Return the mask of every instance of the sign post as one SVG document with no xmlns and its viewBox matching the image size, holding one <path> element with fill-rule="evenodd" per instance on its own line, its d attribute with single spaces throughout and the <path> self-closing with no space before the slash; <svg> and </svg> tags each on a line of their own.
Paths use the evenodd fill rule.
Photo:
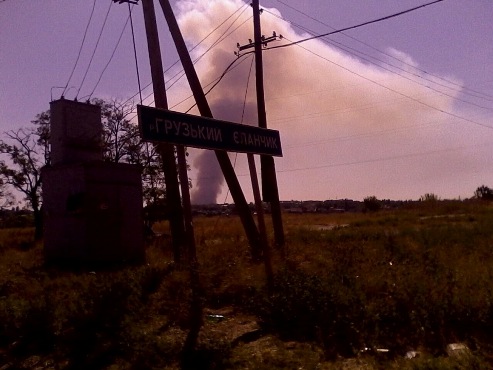
<svg viewBox="0 0 493 370">
<path fill-rule="evenodd" d="M 181 113 L 168 110 L 138 105 L 137 109 L 141 134 L 142 138 L 147 141 L 160 142 L 166 142 L 174 144 L 206 149 L 240 152 L 273 156 L 282 156 L 282 151 L 279 132 L 274 130 L 245 125 L 204 117 Z"/>
<path fill-rule="evenodd" d="M 162 159 L 165 179 L 167 199 L 167 203 L 171 212 L 169 218 L 171 232 L 173 253 L 175 262 L 180 263 L 186 242 L 187 237 L 184 222 L 184 211 L 180 196 L 180 187 L 177 175 L 175 160 L 175 150 L 172 145 L 165 143 L 156 143 L 156 148 Z M 156 107 L 163 108 L 168 108 L 161 52 L 153 0 L 143 0 L 142 5 L 146 31 L 150 66 L 154 95 L 155 103 Z"/>
<path fill-rule="evenodd" d="M 282 156 L 282 150 L 278 131 L 254 126 L 243 125 L 229 122 L 162 109 L 138 105 L 137 109 L 139 125 L 142 139 L 146 141 L 174 143 L 179 149 L 188 146 L 206 149 L 230 151 L 247 153 L 253 189 L 258 215 L 259 232 L 267 278 L 267 283 L 269 294 L 273 291 L 273 272 L 271 262 L 270 249 L 268 244 L 264 218 L 253 154 L 260 154 L 270 156 Z M 182 177 L 186 177 L 186 169 L 183 169 Z"/>
</svg>

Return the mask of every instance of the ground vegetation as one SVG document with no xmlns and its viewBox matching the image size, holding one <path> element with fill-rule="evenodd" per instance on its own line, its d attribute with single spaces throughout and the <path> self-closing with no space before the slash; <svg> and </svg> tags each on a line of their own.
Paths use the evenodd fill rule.
<svg viewBox="0 0 493 370">
<path fill-rule="evenodd" d="M 237 216 L 197 216 L 194 223 L 197 241 L 203 322 L 194 351 L 184 362 L 180 355 L 189 328 L 191 293 L 188 269 L 174 264 L 167 222 L 154 224 L 157 237 L 147 247 L 147 261 L 144 265 L 106 269 L 63 270 L 43 265 L 42 242 L 34 242 L 33 228 L 9 228 L 0 230 L 0 368 L 5 369 L 176 369 L 180 368 L 233 369 L 491 369 L 493 365 L 493 233 L 493 209 L 491 203 L 480 201 L 441 201 L 417 202 L 404 208 L 364 213 L 311 214 L 283 214 L 287 234 L 286 259 L 273 250 L 274 290 L 267 293 L 264 266 L 251 260 L 248 243 Z"/>
</svg>

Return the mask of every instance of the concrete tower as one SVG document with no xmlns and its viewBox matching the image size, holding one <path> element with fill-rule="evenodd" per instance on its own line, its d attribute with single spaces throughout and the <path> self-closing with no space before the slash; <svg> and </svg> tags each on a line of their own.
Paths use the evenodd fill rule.
<svg viewBox="0 0 493 370">
<path fill-rule="evenodd" d="M 103 263 L 138 262 L 144 259 L 142 206 L 142 190 L 140 169 L 136 165 L 102 162 L 102 127 L 100 106 L 61 99 L 50 104 L 51 120 L 51 165 L 42 169 L 42 191 L 43 197 L 45 258 L 49 262 L 84 264 Z"/>
</svg>

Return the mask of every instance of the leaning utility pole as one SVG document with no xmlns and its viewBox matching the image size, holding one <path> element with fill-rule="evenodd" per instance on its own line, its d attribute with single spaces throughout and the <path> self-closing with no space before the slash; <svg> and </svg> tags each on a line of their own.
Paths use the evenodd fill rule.
<svg viewBox="0 0 493 370">
<path fill-rule="evenodd" d="M 261 155 L 262 188 L 264 201 L 270 202 L 275 239 L 276 246 L 284 252 L 285 241 L 281 210 L 278 189 L 274 160 L 272 156 Z M 252 0 L 254 28 L 254 45 L 255 55 L 256 77 L 257 106 L 258 114 L 258 121 L 259 127 L 267 128 L 264 88 L 262 50 L 262 44 L 263 42 L 261 33 L 260 14 L 259 0 Z"/>
<path fill-rule="evenodd" d="M 244 228 L 251 248 L 253 258 L 259 260 L 261 255 L 260 244 L 260 238 L 258 230 L 230 160 L 226 151 L 215 150 L 215 154 L 231 193 Z M 169 2 L 169 0 L 160 0 L 161 6 L 184 69 L 201 116 L 206 117 L 213 118 L 212 112 L 209 105 L 201 85 L 177 22 Z"/>
<path fill-rule="evenodd" d="M 163 161 L 163 170 L 165 175 L 166 191 L 166 198 L 169 209 L 169 217 L 173 248 L 174 260 L 178 264 L 181 260 L 182 254 L 186 241 L 186 235 L 183 218 L 183 212 L 179 188 L 174 150 L 174 146 L 166 143 L 160 143 L 155 146 Z M 152 0 L 142 0 L 143 11 L 147 38 L 153 88 L 156 107 L 166 109 L 168 108 L 161 54 L 154 6 Z"/>
<path fill-rule="evenodd" d="M 174 177 L 172 183 L 174 194 L 174 203 L 178 202 L 179 207 L 179 212 L 170 216 L 176 220 L 180 227 L 184 228 L 184 233 L 179 235 L 186 238 L 186 240 L 181 239 L 182 244 L 186 244 L 187 261 L 190 272 L 192 298 L 190 318 L 190 324 L 191 328 L 184 345 L 183 354 L 183 362 L 189 356 L 190 352 L 194 350 L 202 323 L 202 311 L 200 282 L 196 252 L 196 246 L 192 218 L 192 212 L 190 198 L 185 149 L 183 145 L 177 145 L 176 149 L 183 205 L 183 212 L 180 203 L 180 194 L 178 188 L 178 184 L 173 146 L 168 144 L 160 144 L 158 146 L 163 152 L 163 162 L 165 157 L 168 161 L 167 166 L 172 166 L 166 170 Z M 165 89 L 165 83 L 154 7 L 153 0 L 142 0 L 148 44 L 156 108 L 168 109 L 167 99 Z M 166 178 L 167 192 L 168 190 L 168 178 Z"/>
</svg>

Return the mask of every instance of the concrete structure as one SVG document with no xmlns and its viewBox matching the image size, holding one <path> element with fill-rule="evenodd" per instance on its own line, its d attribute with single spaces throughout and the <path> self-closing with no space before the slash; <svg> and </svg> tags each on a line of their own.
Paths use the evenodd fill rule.
<svg viewBox="0 0 493 370">
<path fill-rule="evenodd" d="M 102 161 L 102 134 L 101 111 L 100 106 L 66 100 L 60 100 L 50 103 L 50 146 L 51 164 L 54 166 L 61 164 L 80 163 L 91 161 Z"/>
<path fill-rule="evenodd" d="M 102 162 L 101 137 L 102 129 L 100 108 L 93 105 L 64 100 L 59 100 L 51 103 L 51 141 L 52 165 L 43 169 L 42 182 L 45 236 L 45 257 L 47 261 L 78 263 L 138 262 L 144 259 L 142 207 L 142 190 L 140 169 L 135 165 Z"/>
</svg>

